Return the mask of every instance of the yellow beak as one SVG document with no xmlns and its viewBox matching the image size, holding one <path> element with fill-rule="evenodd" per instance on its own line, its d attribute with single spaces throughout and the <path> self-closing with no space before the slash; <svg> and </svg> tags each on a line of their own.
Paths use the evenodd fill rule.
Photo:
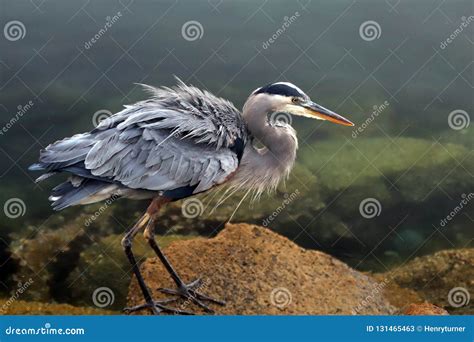
<svg viewBox="0 0 474 342">
<path fill-rule="evenodd" d="M 334 123 L 343 125 L 348 126 L 354 126 L 354 123 L 338 114 L 330 110 L 311 101 L 309 101 L 302 104 L 301 105 L 304 109 L 306 116 L 311 117 L 318 119 L 330 121 Z"/>
</svg>

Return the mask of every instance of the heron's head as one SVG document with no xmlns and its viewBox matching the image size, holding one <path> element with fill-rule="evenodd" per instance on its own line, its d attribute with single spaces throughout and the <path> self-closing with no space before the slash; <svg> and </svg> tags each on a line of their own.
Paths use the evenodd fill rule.
<svg viewBox="0 0 474 342">
<path fill-rule="evenodd" d="M 244 114 L 257 111 L 266 113 L 277 112 L 283 112 L 297 116 L 301 116 L 314 119 L 325 120 L 348 126 L 355 126 L 352 122 L 338 114 L 314 102 L 298 87 L 288 82 L 276 82 L 257 89 L 250 95 L 244 107 Z"/>
</svg>

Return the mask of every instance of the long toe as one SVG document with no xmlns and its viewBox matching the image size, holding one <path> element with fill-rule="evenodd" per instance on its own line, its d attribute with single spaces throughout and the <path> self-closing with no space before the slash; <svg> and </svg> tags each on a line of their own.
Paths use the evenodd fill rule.
<svg viewBox="0 0 474 342">
<path fill-rule="evenodd" d="M 190 291 L 188 292 L 190 292 L 187 298 L 187 299 L 191 301 L 195 304 L 201 308 L 206 312 L 212 314 L 216 313 L 215 312 L 200 300 L 197 298 L 196 294 L 195 294 Z"/>
<path fill-rule="evenodd" d="M 199 299 L 211 302 L 215 304 L 222 305 L 220 306 L 225 306 L 226 304 L 226 302 L 221 300 L 218 300 L 208 296 L 202 294 L 198 292 L 194 291 L 195 296 Z"/>
<path fill-rule="evenodd" d="M 200 278 L 197 279 L 193 281 L 188 284 L 184 285 L 190 290 L 193 290 L 201 287 L 203 283 L 202 279 Z"/>
<path fill-rule="evenodd" d="M 180 297 L 172 297 L 161 300 L 155 301 L 152 303 L 146 303 L 130 307 L 124 307 L 123 312 L 127 314 L 143 310 L 148 309 L 153 313 L 151 314 L 157 315 L 163 312 L 178 314 L 184 314 L 189 315 L 194 313 L 189 311 L 171 308 L 165 305 L 166 304 L 177 301 Z"/>
<path fill-rule="evenodd" d="M 195 313 L 187 310 L 173 308 L 161 305 L 162 304 L 157 304 L 156 306 L 158 307 L 164 312 L 179 315 L 195 315 Z"/>
<path fill-rule="evenodd" d="M 143 304 L 131 307 L 125 307 L 123 310 L 124 313 L 128 314 L 139 311 L 143 310 L 148 309 L 155 315 L 159 315 L 161 311 L 157 306 L 150 304 L 146 303 L 144 304 Z"/>
<path fill-rule="evenodd" d="M 163 293 L 182 297 L 187 301 L 191 302 L 198 306 L 208 313 L 215 313 L 208 305 L 204 303 L 205 301 L 222 306 L 226 305 L 224 301 L 218 300 L 203 294 L 197 291 L 203 283 L 201 279 L 198 279 L 188 284 L 183 284 L 176 289 L 164 288 L 160 288 L 157 290 Z"/>
<path fill-rule="evenodd" d="M 169 294 L 174 295 L 183 296 L 180 290 L 176 289 L 164 288 L 158 288 L 158 291 L 163 293 L 165 294 Z"/>
</svg>

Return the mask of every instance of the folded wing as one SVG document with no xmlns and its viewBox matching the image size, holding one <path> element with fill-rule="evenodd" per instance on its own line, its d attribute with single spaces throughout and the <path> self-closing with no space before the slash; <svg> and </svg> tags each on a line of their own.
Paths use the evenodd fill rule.
<svg viewBox="0 0 474 342">
<path fill-rule="evenodd" d="M 69 172 L 74 176 L 67 182 L 54 189 L 52 194 L 53 206 L 57 209 L 62 209 L 70 205 L 87 203 L 105 199 L 113 195 L 139 198 L 155 196 L 157 192 L 172 199 L 177 199 L 207 190 L 223 182 L 237 169 L 247 138 L 247 132 L 239 112 L 230 102 L 180 82 L 176 88 L 156 88 L 145 86 L 152 96 L 149 100 L 139 102 L 104 120 L 92 132 L 76 135 L 51 144 L 41 152 L 39 163 L 32 165 L 31 170 L 46 170 L 40 181 L 57 172 Z"/>
</svg>

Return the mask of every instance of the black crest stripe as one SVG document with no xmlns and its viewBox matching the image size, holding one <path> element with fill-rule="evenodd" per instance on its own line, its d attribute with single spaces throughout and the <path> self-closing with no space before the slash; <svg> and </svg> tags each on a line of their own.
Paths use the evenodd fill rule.
<svg viewBox="0 0 474 342">
<path fill-rule="evenodd" d="M 254 93 L 257 94 L 263 93 L 286 96 L 295 96 L 302 97 L 306 96 L 295 88 L 285 84 L 281 84 L 276 83 L 278 84 L 270 84 L 263 87 L 259 89 Z"/>
</svg>

